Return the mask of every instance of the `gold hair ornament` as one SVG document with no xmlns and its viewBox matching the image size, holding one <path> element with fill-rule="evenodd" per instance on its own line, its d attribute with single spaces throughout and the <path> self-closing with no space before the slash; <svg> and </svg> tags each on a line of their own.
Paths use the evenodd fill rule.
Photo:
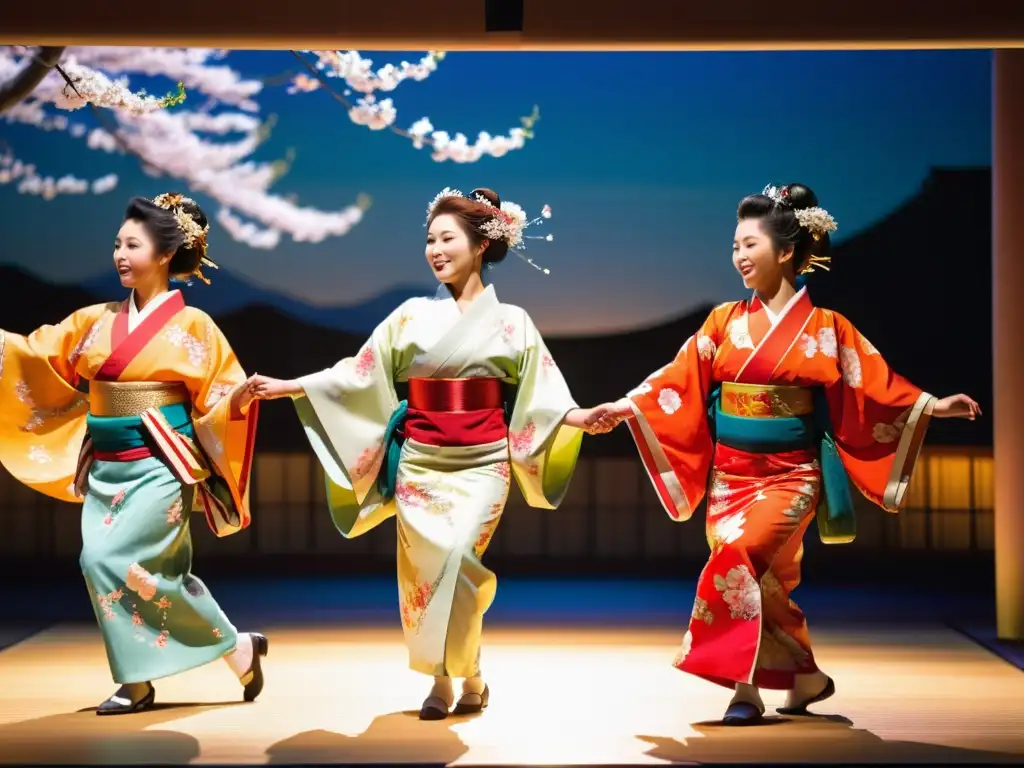
<svg viewBox="0 0 1024 768">
<path fill-rule="evenodd" d="M 202 267 L 207 266 L 213 269 L 219 269 L 218 265 L 207 256 L 207 235 L 209 231 L 209 225 L 201 227 L 192 215 L 184 209 L 184 205 L 189 204 L 196 205 L 195 200 L 176 193 L 164 193 L 154 198 L 152 202 L 157 206 L 172 213 L 178 226 L 185 238 L 184 245 L 198 250 L 200 255 L 199 263 L 191 273 L 179 277 L 187 281 L 192 277 L 196 277 L 208 286 L 211 282 L 202 272 Z"/>
<path fill-rule="evenodd" d="M 838 227 L 836 220 L 827 210 L 819 206 L 797 209 L 793 208 L 788 186 L 779 188 L 774 185 L 767 185 L 761 194 L 777 203 L 791 208 L 800 226 L 808 231 L 815 241 L 820 241 L 822 237 L 829 233 L 836 231 Z M 831 271 L 827 264 L 831 261 L 831 257 L 825 256 L 811 256 L 798 274 L 808 274 L 818 268 Z"/>
</svg>

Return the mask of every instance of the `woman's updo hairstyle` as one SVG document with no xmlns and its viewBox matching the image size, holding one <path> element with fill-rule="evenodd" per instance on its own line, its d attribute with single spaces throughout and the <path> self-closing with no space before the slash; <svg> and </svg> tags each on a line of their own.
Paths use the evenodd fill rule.
<svg viewBox="0 0 1024 768">
<path fill-rule="evenodd" d="M 497 192 L 484 188 L 473 189 L 469 196 L 446 196 L 441 198 L 432 209 L 427 226 L 439 215 L 446 214 L 451 215 L 457 219 L 471 243 L 478 247 L 485 239 L 490 243 L 482 255 L 482 264 L 487 265 L 495 265 L 504 260 L 508 252 L 508 243 L 503 240 L 490 239 L 484 232 L 483 227 L 495 217 L 495 210 L 500 209 L 501 202 Z M 488 201 L 486 204 L 476 199 L 478 195 Z"/>
<path fill-rule="evenodd" d="M 199 269 L 203 263 L 212 264 L 206 257 L 206 232 L 208 228 L 208 219 L 200 207 L 192 200 L 177 193 L 167 193 L 152 200 L 142 197 L 135 197 L 130 200 L 124 218 L 141 224 L 152 239 L 157 254 L 173 254 L 169 264 L 169 277 L 179 280 L 187 280 L 194 276 L 202 277 Z M 191 238 L 186 227 L 192 229 Z M 189 217 L 194 224 L 188 224 Z M 166 208 L 159 203 L 171 206 Z M 185 215 L 179 216 L 177 211 Z"/>
<path fill-rule="evenodd" d="M 817 208 L 819 204 L 815 193 L 805 185 L 794 183 L 777 189 L 769 188 L 764 193 L 746 196 L 740 203 L 737 212 L 737 220 L 755 219 L 760 221 L 763 230 L 771 239 L 776 250 L 785 250 L 789 247 L 793 248 L 793 265 L 797 274 L 804 270 L 815 256 L 824 260 L 830 249 L 830 237 L 827 231 L 817 233 L 817 239 L 808 228 L 801 225 L 796 213 L 801 210 Z M 775 191 L 774 195 L 769 194 L 769 189 Z"/>
</svg>

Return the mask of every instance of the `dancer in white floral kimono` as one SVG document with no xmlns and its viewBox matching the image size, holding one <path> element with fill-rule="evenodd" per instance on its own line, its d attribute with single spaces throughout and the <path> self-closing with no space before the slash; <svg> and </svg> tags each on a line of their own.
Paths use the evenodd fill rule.
<svg viewBox="0 0 1024 768">
<path fill-rule="evenodd" d="M 495 192 L 480 189 L 467 196 L 446 188 L 429 207 L 426 258 L 442 286 L 436 298 L 411 299 L 396 309 L 374 332 L 358 354 L 329 369 L 290 382 L 256 377 L 255 394 L 262 399 L 292 396 L 316 455 L 326 470 L 330 511 L 342 535 L 355 538 L 397 513 L 400 611 L 412 669 L 434 677 L 434 684 L 419 713 L 422 719 L 444 719 L 455 703 L 451 677 L 463 678 L 462 694 L 453 713 L 477 713 L 488 705 L 489 691 L 480 674 L 480 646 L 483 616 L 495 597 L 496 577 L 480 562 L 504 508 L 513 474 L 530 506 L 553 509 L 562 501 L 575 467 L 583 430 L 592 431 L 605 410 L 579 410 L 534 324 L 522 308 L 500 303 L 492 286 L 484 287 L 480 268 L 497 263 L 522 242 L 526 219 L 518 205 L 500 202 Z M 508 420 L 502 383 L 518 386 Z M 409 381 L 409 402 L 398 402 L 394 384 Z"/>
<path fill-rule="evenodd" d="M 249 524 L 248 490 L 258 409 L 243 371 L 223 334 L 206 314 L 186 306 L 179 290 L 169 290 L 169 278 L 201 278 L 202 265 L 214 265 L 206 256 L 207 218 L 191 199 L 169 193 L 152 200 L 137 197 L 129 205 L 114 247 L 114 265 L 130 295 L 125 301 L 82 308 L 60 323 L 22 336 L 0 330 L 0 460 L 11 475 L 29 487 L 64 501 L 83 501 L 81 565 L 118 690 L 96 709 L 99 715 L 127 714 L 150 708 L 156 699 L 153 681 L 223 658 L 242 681 L 246 701 L 255 700 L 264 686 L 260 658 L 268 649 L 264 635 L 238 633 L 201 581 L 191 573 L 190 512 L 201 510 L 218 537 L 237 532 Z M 90 382 L 87 398 L 76 388 L 81 379 Z"/>
</svg>

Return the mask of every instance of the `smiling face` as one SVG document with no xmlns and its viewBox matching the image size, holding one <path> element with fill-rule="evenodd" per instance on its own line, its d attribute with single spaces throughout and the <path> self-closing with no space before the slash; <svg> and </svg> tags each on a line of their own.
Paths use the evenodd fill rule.
<svg viewBox="0 0 1024 768">
<path fill-rule="evenodd" d="M 488 244 L 486 240 L 476 243 L 468 235 L 461 220 L 452 214 L 439 214 L 431 221 L 428 230 L 425 254 L 428 263 L 439 281 L 443 283 L 456 283 L 464 282 L 468 275 L 481 270 L 481 257 Z"/>
<path fill-rule="evenodd" d="M 785 250 L 777 249 L 771 237 L 763 230 L 760 219 L 749 218 L 738 221 L 735 232 L 733 248 L 733 263 L 740 275 L 746 288 L 760 292 L 771 292 L 779 283 L 783 277 L 786 265 L 792 260 L 793 251 L 792 247 Z"/>
<path fill-rule="evenodd" d="M 118 273 L 122 285 L 127 288 L 138 288 L 167 280 L 168 265 L 171 258 L 171 254 L 158 254 L 153 240 L 141 222 L 128 219 L 124 222 L 116 237 L 113 258 L 115 268 Z"/>
</svg>

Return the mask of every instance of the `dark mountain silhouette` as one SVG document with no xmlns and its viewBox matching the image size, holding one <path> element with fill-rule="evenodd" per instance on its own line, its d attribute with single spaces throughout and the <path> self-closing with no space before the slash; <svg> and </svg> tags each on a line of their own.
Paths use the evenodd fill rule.
<svg viewBox="0 0 1024 768">
<path fill-rule="evenodd" d="M 835 309 L 850 318 L 902 375 L 939 396 L 964 390 L 978 399 L 987 416 L 977 423 L 935 422 L 929 441 L 948 444 L 991 444 L 991 201 L 989 168 L 934 170 L 916 195 L 880 222 L 834 248 L 833 271 L 811 276 L 810 291 L 817 304 Z M 581 406 L 617 398 L 670 359 L 705 318 L 710 307 L 702 307 L 660 326 L 614 335 L 546 340 Z M 356 352 L 367 335 L 325 328 L 314 320 L 304 320 L 268 304 L 252 303 L 234 311 L 212 312 L 247 370 L 288 378 L 326 367 Z M 86 287 L 51 286 L 12 266 L 0 267 L 0 327 L 21 333 L 65 316 L 78 307 L 98 301 Z M 273 451 L 306 450 L 307 446 L 289 401 L 265 403 L 259 434 L 260 448 Z M 589 455 L 614 455 L 634 452 L 625 429 L 605 438 L 584 442 Z M 103 299 L 124 294 L 122 289 L 105 292 Z M 381 318 L 400 301 L 381 306 Z M 743 298 L 743 288 L 737 279 L 737 298 Z M 202 288 L 190 291 L 190 302 Z"/>
<path fill-rule="evenodd" d="M 209 277 L 216 282 L 211 288 L 198 281 L 190 286 L 181 286 L 187 302 L 215 317 L 239 311 L 251 306 L 271 306 L 293 319 L 335 330 L 359 333 L 369 333 L 397 306 L 409 298 L 434 295 L 436 288 L 432 286 L 396 286 L 369 300 L 349 306 L 313 306 L 288 295 L 253 285 L 228 270 L 221 269 L 210 272 Z M 97 297 L 121 296 L 124 292 L 117 275 L 112 269 L 79 285 Z"/>
</svg>

